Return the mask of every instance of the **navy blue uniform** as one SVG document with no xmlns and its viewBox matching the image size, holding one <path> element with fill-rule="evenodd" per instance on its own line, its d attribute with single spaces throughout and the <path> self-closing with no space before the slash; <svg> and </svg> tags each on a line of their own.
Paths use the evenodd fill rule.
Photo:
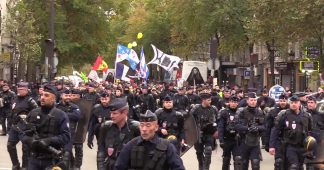
<svg viewBox="0 0 324 170">
<path fill-rule="evenodd" d="M 15 93 L 9 90 L 5 91 L 2 91 L 0 94 L 0 98 L 4 99 L 3 100 L 3 105 L 0 109 L 0 117 L 2 124 L 2 135 L 6 135 L 7 134 L 7 130 L 10 131 L 11 126 L 12 122 L 11 115 L 11 106 L 15 97 Z M 8 126 L 6 126 L 6 119 L 8 122 Z"/>
<path fill-rule="evenodd" d="M 237 133 L 234 128 L 235 128 L 235 122 L 234 117 L 235 119 L 236 111 L 238 109 L 233 109 L 228 108 L 220 110 L 219 115 L 218 126 L 218 130 L 220 146 L 222 147 L 223 151 L 223 164 L 222 169 L 225 170 L 229 170 L 231 157 L 233 154 L 233 159 L 236 155 L 235 151 L 237 147 L 237 143 L 236 138 Z"/>
<path fill-rule="evenodd" d="M 178 151 L 178 153 L 180 153 L 180 149 L 181 145 L 180 146 L 181 141 L 185 138 L 184 125 L 184 118 L 182 113 L 174 110 L 175 109 L 170 109 L 160 108 L 154 113 L 157 115 L 158 119 L 159 131 L 158 129 L 157 134 L 162 138 L 171 140 L 169 141 L 174 144 Z M 161 132 L 162 128 L 163 129 L 167 130 L 168 134 L 169 135 L 163 135 Z"/>
<path fill-rule="evenodd" d="M 156 136 L 152 139 L 148 141 L 144 140 L 143 140 L 141 136 L 135 138 L 126 144 L 120 153 L 118 158 L 115 164 L 115 170 L 126 170 L 130 169 L 137 170 L 141 170 L 145 167 L 153 167 L 150 169 L 165 170 L 185 170 L 183 163 L 176 151 L 174 145 Z M 157 158 L 157 161 L 152 159 Z M 158 166 L 159 162 L 161 166 Z M 162 146 L 158 148 L 157 146 Z"/>
<path fill-rule="evenodd" d="M 265 130 L 265 117 L 263 113 L 259 108 L 255 107 L 251 107 L 247 106 L 247 107 L 239 109 L 237 114 L 235 118 L 236 123 L 235 128 L 238 132 L 240 136 L 240 143 L 237 152 L 238 156 L 235 157 L 235 166 L 241 167 L 247 170 L 249 165 L 249 160 L 251 160 L 252 168 L 254 170 L 260 169 L 261 152 L 260 147 L 260 139 L 261 135 Z"/>
<path fill-rule="evenodd" d="M 173 98 L 173 108 L 177 111 L 184 112 L 188 112 L 190 105 L 188 97 L 186 95 L 178 94 L 178 93 L 174 95 Z"/>
<path fill-rule="evenodd" d="M 285 146 L 283 148 L 285 151 L 285 157 L 290 169 L 297 170 L 303 166 L 304 159 L 303 152 L 304 154 L 303 146 L 303 142 L 306 137 L 311 130 L 312 132 L 312 119 L 310 114 L 302 109 L 300 111 L 297 115 L 293 110 L 289 109 L 288 110 L 280 112 L 281 113 L 277 116 L 276 123 L 271 133 L 269 145 L 270 148 L 276 148 L 276 142 L 278 139 L 280 134 L 282 134 L 284 141 Z"/>
<path fill-rule="evenodd" d="M 105 120 L 111 120 L 110 114 L 110 110 L 108 106 L 104 106 L 101 104 L 96 104 L 92 110 L 91 119 L 90 117 L 88 132 L 88 145 L 91 149 L 93 144 L 92 143 L 94 137 L 95 135 L 98 142 L 99 137 L 99 133 L 101 125 L 101 124 L 105 122 Z"/>
<path fill-rule="evenodd" d="M 114 168 L 115 161 L 116 161 L 124 145 L 132 139 L 140 135 L 139 126 L 139 122 L 131 120 L 128 120 L 125 124 L 121 129 L 115 124 L 111 121 L 107 121 L 101 126 L 99 139 L 98 144 L 97 160 L 98 170 L 113 170 Z"/>
<path fill-rule="evenodd" d="M 21 120 L 22 119 L 18 116 L 21 114 L 26 114 L 33 109 L 38 107 L 37 103 L 28 95 L 26 96 L 17 96 L 14 100 L 12 106 L 12 127 L 9 132 L 9 135 L 7 145 L 7 149 L 9 153 L 13 165 L 13 169 L 17 167 L 18 169 L 20 165 L 20 164 L 18 159 L 16 146 L 17 144 L 20 140 L 19 136 L 19 132 L 16 127 L 23 126 Z M 26 168 L 27 167 L 28 159 L 29 152 L 27 147 L 23 144 L 22 151 L 23 149 L 22 162 L 22 167 Z"/>
<path fill-rule="evenodd" d="M 31 111 L 28 116 L 26 120 L 28 124 L 32 125 L 34 130 L 32 133 L 22 133 L 22 142 L 27 144 L 29 146 L 31 153 L 31 157 L 28 163 L 28 169 L 35 170 L 42 170 L 50 166 L 55 164 L 55 159 L 57 159 L 53 154 L 50 148 L 54 148 L 57 150 L 61 150 L 65 145 L 69 143 L 70 139 L 70 134 L 68 117 L 66 115 L 62 110 L 53 107 L 51 108 L 37 108 Z"/>
<path fill-rule="evenodd" d="M 213 136 L 217 129 L 216 127 L 217 125 L 216 121 L 217 115 L 218 112 L 216 107 L 215 106 L 211 106 L 205 107 L 200 104 L 196 105 L 195 106 L 195 107 L 191 109 L 191 113 L 195 119 L 196 122 L 198 127 L 198 131 L 200 132 L 199 140 L 194 146 L 196 153 L 199 165 L 199 169 L 209 169 L 209 168 L 211 161 L 212 150 L 216 147 L 215 143 L 215 139 Z"/>
<path fill-rule="evenodd" d="M 72 103 L 64 103 L 61 101 L 56 107 L 61 110 L 64 111 L 67 116 L 69 120 L 69 127 L 71 135 L 71 139 L 70 141 L 64 148 L 65 153 L 64 154 L 64 159 L 69 166 L 71 167 L 76 166 L 74 167 L 80 168 L 80 167 L 82 163 L 83 152 L 80 152 L 80 150 L 76 148 L 80 147 L 78 146 L 81 145 L 82 147 L 82 144 L 77 144 L 75 146 L 75 158 L 73 157 L 72 152 L 76 130 L 78 123 L 79 119 L 81 118 L 81 114 L 78 106 Z"/>
</svg>

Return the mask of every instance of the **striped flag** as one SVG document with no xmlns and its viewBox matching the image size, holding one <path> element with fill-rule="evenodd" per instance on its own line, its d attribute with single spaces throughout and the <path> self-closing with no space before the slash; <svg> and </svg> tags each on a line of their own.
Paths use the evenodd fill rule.
<svg viewBox="0 0 324 170">
<path fill-rule="evenodd" d="M 147 79 L 149 76 L 149 70 L 147 66 L 145 61 L 145 57 L 143 48 L 142 46 L 140 57 L 140 70 L 141 78 L 143 78 L 147 80 Z"/>
</svg>

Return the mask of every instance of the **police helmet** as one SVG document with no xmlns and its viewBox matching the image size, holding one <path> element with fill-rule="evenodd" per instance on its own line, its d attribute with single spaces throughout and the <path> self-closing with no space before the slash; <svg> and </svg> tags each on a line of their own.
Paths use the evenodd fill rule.
<svg viewBox="0 0 324 170">
<path fill-rule="evenodd" d="M 305 147 L 306 151 L 310 151 L 314 150 L 317 144 L 317 142 L 315 138 L 311 136 L 307 136 L 304 141 L 304 149 Z"/>
</svg>

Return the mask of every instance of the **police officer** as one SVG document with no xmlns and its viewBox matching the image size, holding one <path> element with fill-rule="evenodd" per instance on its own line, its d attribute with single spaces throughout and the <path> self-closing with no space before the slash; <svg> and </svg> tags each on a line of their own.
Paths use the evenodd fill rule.
<svg viewBox="0 0 324 170">
<path fill-rule="evenodd" d="M 231 99 L 231 90 L 226 88 L 225 90 L 224 88 L 224 95 L 222 100 L 221 101 L 222 107 L 224 108 L 228 107 L 230 99 Z"/>
<path fill-rule="evenodd" d="M 248 94 L 247 102 L 248 106 L 237 111 L 238 112 L 235 119 L 236 123 L 235 128 L 238 132 L 240 136 L 240 142 L 238 151 L 238 155 L 234 159 L 234 165 L 235 167 L 247 170 L 249 165 L 249 160 L 251 160 L 252 170 L 259 170 L 260 168 L 261 153 L 260 144 L 260 139 L 261 135 L 265 130 L 265 117 L 263 113 L 260 108 L 256 107 L 257 105 L 257 99 L 256 94 L 252 92 Z"/>
<path fill-rule="evenodd" d="M 168 83 L 167 85 L 166 83 L 164 90 L 163 88 L 163 92 L 162 90 L 160 94 L 160 98 L 159 102 L 160 100 L 159 106 L 161 106 L 162 108 L 163 100 L 167 95 L 168 95 L 172 97 L 173 97 L 176 92 L 174 89 L 174 87 L 173 83 Z"/>
<path fill-rule="evenodd" d="M 78 106 L 72 103 L 71 102 L 71 90 L 65 89 L 64 89 L 61 94 L 61 99 L 59 103 L 57 104 L 57 108 L 60 109 L 65 112 L 69 120 L 69 127 L 71 135 L 71 139 L 69 143 L 64 147 L 64 158 L 65 164 L 67 167 L 71 167 L 71 168 L 75 166 L 76 169 L 80 169 L 82 161 L 82 155 L 80 161 L 80 155 L 77 155 L 78 152 L 76 150 L 75 160 L 72 154 L 72 149 L 73 147 L 77 124 L 81 116 L 81 114 Z M 76 149 L 79 146 L 75 146 Z"/>
<path fill-rule="evenodd" d="M 275 120 L 280 112 L 283 110 L 289 109 L 288 98 L 289 97 L 284 94 L 282 94 L 279 96 L 279 100 L 277 105 L 274 106 L 276 107 L 271 108 L 266 118 L 266 127 L 265 138 L 266 142 L 265 149 L 268 153 L 269 151 L 269 141 L 271 133 L 271 131 L 273 128 L 275 124 Z M 275 160 L 274 169 L 277 170 L 284 170 L 285 168 L 283 158 L 284 160 L 284 156 L 281 147 L 283 136 L 281 135 L 279 135 L 278 140 L 275 147 L 277 152 L 275 154 Z"/>
<path fill-rule="evenodd" d="M 11 116 L 11 106 L 15 97 L 15 93 L 11 91 L 8 84 L 6 83 L 4 83 L 2 87 L 2 92 L 0 93 L 0 97 L 2 100 L 2 104 L 0 110 L 1 117 L 0 117 L 2 124 L 2 133 L 0 134 L 1 136 L 5 136 L 7 134 L 7 130 L 9 131 L 10 131 L 11 123 L 12 123 Z M 8 122 L 8 130 L 6 124 L 6 123 L 6 119 Z"/>
<path fill-rule="evenodd" d="M 99 137 L 99 133 L 101 125 L 106 120 L 111 120 L 110 110 L 108 106 L 110 101 L 110 96 L 105 92 L 104 91 L 101 95 L 100 100 L 101 103 L 100 104 L 96 104 L 92 110 L 91 119 L 90 117 L 88 132 L 88 139 L 87 144 L 90 149 L 94 148 L 93 147 L 93 139 L 95 135 L 98 142 Z"/>
<path fill-rule="evenodd" d="M 7 149 L 9 153 L 13 166 L 14 170 L 20 168 L 20 164 L 18 159 L 16 146 L 17 144 L 20 140 L 18 127 L 22 124 L 21 117 L 27 115 L 29 111 L 33 109 L 38 107 L 37 103 L 35 102 L 31 96 L 29 96 L 28 86 L 28 82 L 19 82 L 18 85 L 17 92 L 17 96 L 14 100 L 12 106 L 12 127 L 10 128 L 8 140 L 7 145 Z M 27 146 L 23 144 L 22 147 L 23 152 L 22 157 L 22 168 L 27 168 L 29 151 Z"/>
<path fill-rule="evenodd" d="M 220 109 L 219 116 L 219 121 L 218 126 L 219 138 L 220 146 L 223 150 L 223 162 L 222 169 L 225 170 L 229 170 L 230 168 L 231 155 L 233 155 L 233 159 L 236 155 L 235 151 L 237 146 L 236 137 L 237 133 L 234 128 L 235 126 L 235 122 L 234 120 L 236 113 L 239 99 L 235 96 L 231 96 L 229 100 L 228 107 L 221 110 Z"/>
<path fill-rule="evenodd" d="M 269 97 L 268 92 L 267 88 L 266 90 L 265 88 L 262 92 L 262 96 L 257 99 L 257 106 L 261 108 L 261 110 L 265 110 L 263 109 L 267 107 L 269 108 L 274 107 L 275 103 L 275 100 L 273 98 Z"/>
<path fill-rule="evenodd" d="M 216 147 L 215 142 L 217 126 L 216 122 L 217 114 L 218 112 L 216 107 L 211 105 L 211 94 L 208 92 L 201 92 L 200 96 L 202 103 L 194 106 L 194 107 L 191 111 L 191 113 L 194 117 L 198 127 L 198 129 L 200 132 L 199 140 L 194 146 L 196 153 L 199 165 L 199 170 L 208 170 L 211 162 L 212 149 Z"/>
<path fill-rule="evenodd" d="M 287 161 L 288 167 L 289 170 L 297 170 L 302 169 L 304 160 L 303 152 L 304 154 L 303 144 L 304 140 L 310 131 L 312 131 L 312 119 L 310 114 L 301 108 L 301 104 L 300 100 L 298 96 L 295 95 L 290 98 L 290 108 L 279 113 L 279 115 L 277 116 L 275 125 L 271 133 L 269 145 L 269 153 L 274 156 L 277 151 L 275 147 L 276 141 L 278 141 L 279 136 L 280 132 L 283 136 L 284 141 L 282 144 L 282 148 L 285 152 L 284 156 Z"/>
<path fill-rule="evenodd" d="M 41 107 L 33 110 L 29 113 L 26 119 L 26 123 L 27 125 L 25 130 L 22 134 L 22 142 L 27 144 L 31 151 L 31 155 L 30 159 L 28 163 L 28 169 L 33 170 L 43 170 L 49 167 L 54 166 L 59 163 L 55 161 L 57 160 L 59 154 L 58 150 L 63 149 L 64 146 L 69 143 L 70 139 L 69 123 L 67 115 L 61 110 L 55 107 L 56 97 L 56 87 L 49 85 L 45 85 L 44 90 L 41 97 Z"/>
<path fill-rule="evenodd" d="M 86 100 L 91 100 L 93 103 L 93 105 L 100 103 L 100 96 L 99 96 L 97 92 L 96 94 L 95 87 L 96 87 L 94 83 L 92 83 L 92 82 L 88 84 L 87 90 L 83 97 L 81 98 L 84 98 Z"/>
<path fill-rule="evenodd" d="M 138 102 L 140 106 L 141 110 L 140 113 L 144 113 L 148 110 L 151 110 L 149 111 L 154 112 L 156 109 L 156 103 L 152 95 L 148 93 L 148 86 L 143 86 L 142 89 L 142 93 L 138 98 Z"/>
<path fill-rule="evenodd" d="M 186 94 L 189 100 L 189 104 L 191 108 L 192 107 L 196 104 L 200 104 L 201 103 L 200 98 L 197 94 L 194 93 L 194 88 L 193 86 L 189 86 L 187 89 L 187 94 Z"/>
<path fill-rule="evenodd" d="M 114 98 L 109 105 L 111 116 L 111 120 L 105 121 L 103 125 L 100 130 L 100 135 L 98 143 L 97 162 L 98 170 L 113 170 L 116 160 L 118 156 L 124 145 L 132 139 L 140 135 L 139 126 L 139 122 L 133 120 L 127 119 L 128 115 L 129 107 L 125 98 Z"/>
<path fill-rule="evenodd" d="M 313 120 L 312 124 L 313 126 L 311 134 L 315 137 L 316 141 L 317 141 L 318 149 L 313 149 L 315 150 L 314 154 L 313 152 L 309 152 L 308 158 L 311 159 L 316 158 L 321 159 L 320 150 L 321 150 L 320 146 L 323 141 L 324 121 L 324 115 L 319 113 L 317 109 L 316 111 L 317 106 L 317 102 L 315 96 L 309 96 L 307 99 L 307 110 L 312 116 L 312 120 Z M 309 169 L 319 170 L 320 169 L 311 164 L 307 164 L 306 166 L 308 170 Z"/>
<path fill-rule="evenodd" d="M 141 114 L 140 119 L 140 130 L 141 136 L 135 138 L 126 144 L 122 150 L 115 164 L 115 170 L 126 170 L 130 169 L 135 170 L 151 169 L 158 170 L 185 170 L 183 163 L 178 154 L 173 144 L 164 139 L 160 138 L 156 135 L 156 131 L 159 129 L 157 121 L 157 117 L 155 114 L 148 110 L 145 114 Z"/>
<path fill-rule="evenodd" d="M 184 139 L 185 135 L 184 128 L 184 118 L 182 113 L 178 111 L 176 111 L 173 107 L 173 101 L 171 97 L 167 95 L 164 100 L 163 103 L 163 108 L 156 110 L 155 114 L 157 115 L 158 119 L 159 130 L 157 132 L 158 136 L 162 138 L 167 139 L 172 143 L 174 144 L 178 151 L 179 154 L 180 152 L 180 147 L 185 143 Z"/>
<path fill-rule="evenodd" d="M 179 87 L 178 89 L 178 93 L 175 94 L 173 98 L 173 106 L 174 110 L 178 111 L 182 113 L 187 113 L 189 109 L 190 105 L 188 97 L 185 95 L 185 91 L 186 92 L 184 87 Z M 170 97 L 172 96 L 166 95 Z M 164 101 L 163 104 L 164 106 Z"/>
</svg>

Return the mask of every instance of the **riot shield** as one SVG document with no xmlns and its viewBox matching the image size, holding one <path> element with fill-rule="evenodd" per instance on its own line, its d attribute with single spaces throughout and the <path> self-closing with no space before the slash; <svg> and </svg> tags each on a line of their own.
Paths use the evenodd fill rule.
<svg viewBox="0 0 324 170">
<path fill-rule="evenodd" d="M 81 99 L 77 101 L 76 100 L 75 104 L 78 105 L 81 113 L 81 117 L 78 122 L 76 129 L 75 139 L 74 142 L 77 143 L 82 143 L 85 141 L 88 128 L 88 124 L 91 116 L 91 111 L 93 107 L 92 102 L 93 104 L 92 100 Z"/>
<path fill-rule="evenodd" d="M 182 156 L 184 154 L 198 141 L 198 131 L 196 123 L 194 118 L 192 114 L 189 113 L 184 116 L 185 120 L 184 122 L 185 138 L 185 147 L 184 145 L 180 155 Z"/>
</svg>

